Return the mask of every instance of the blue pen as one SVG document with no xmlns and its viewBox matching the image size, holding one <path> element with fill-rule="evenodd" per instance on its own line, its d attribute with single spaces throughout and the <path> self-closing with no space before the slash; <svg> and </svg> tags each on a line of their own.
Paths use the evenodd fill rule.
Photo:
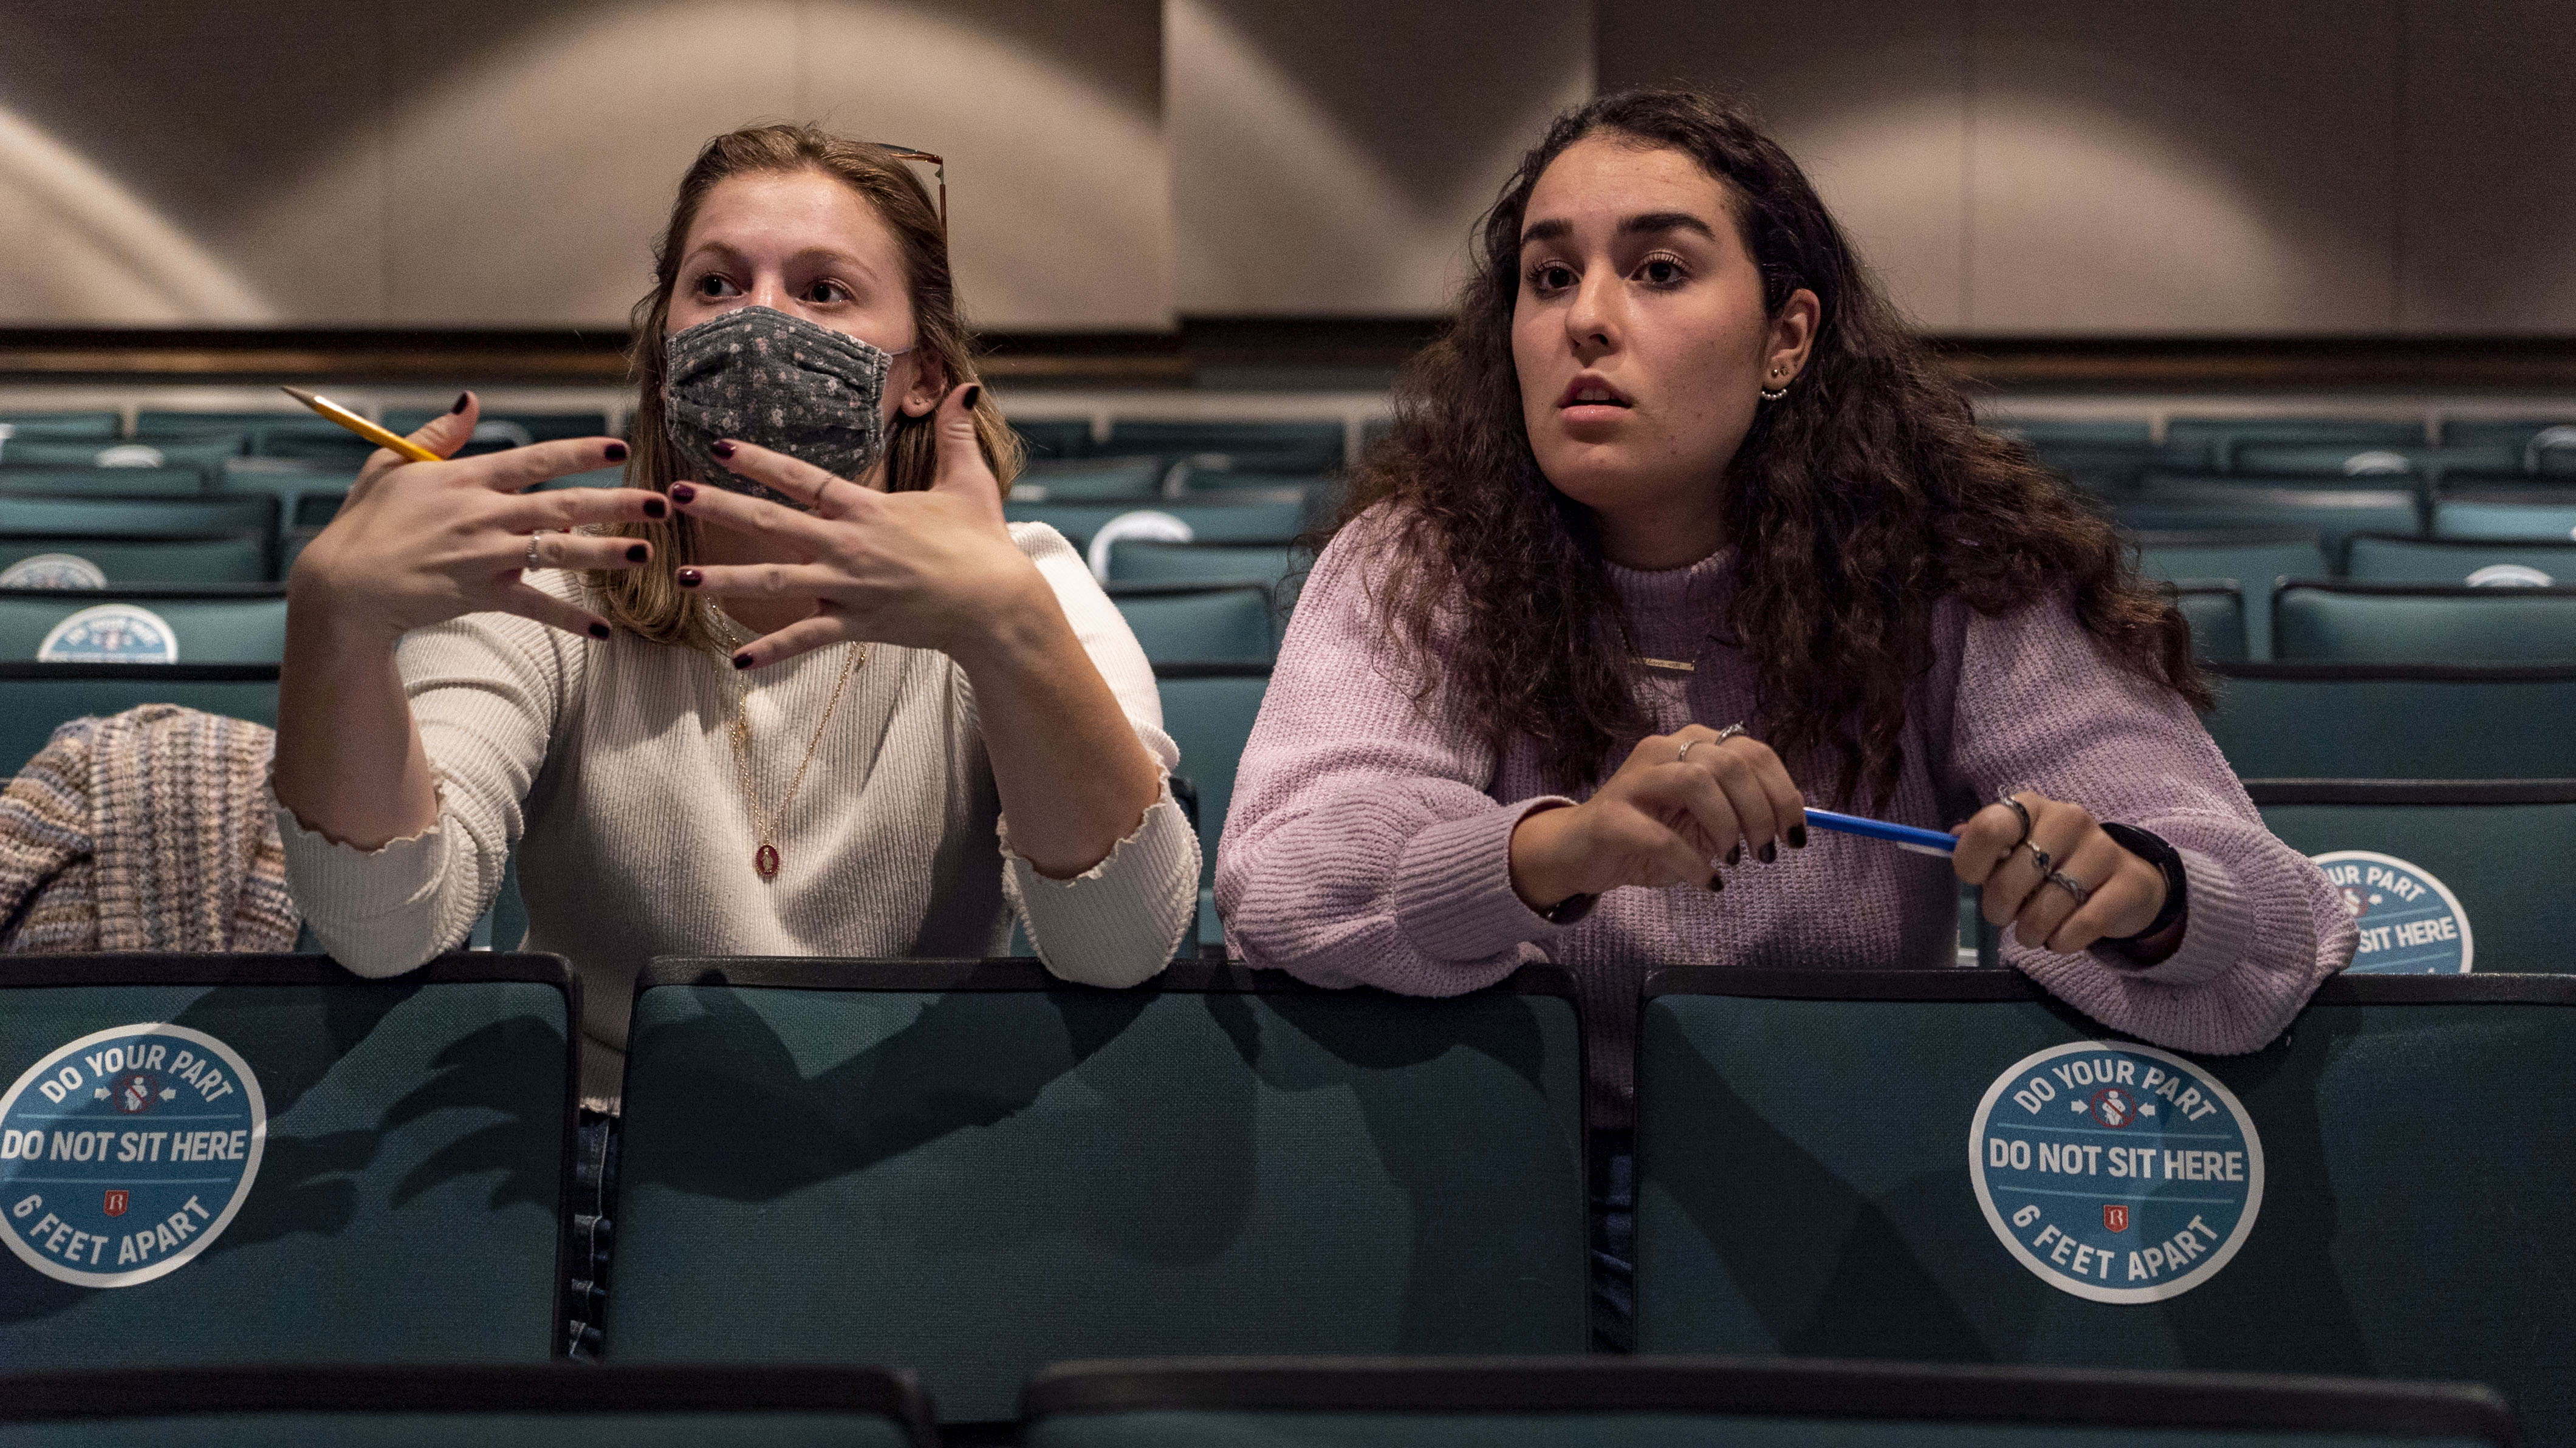
<svg viewBox="0 0 2576 1448">
<path fill-rule="evenodd" d="M 1804 810 L 1806 820 L 1817 827 L 1890 842 L 1904 850 L 1947 859 L 1953 855 L 1956 839 L 1948 833 L 1811 808 Z"/>
</svg>

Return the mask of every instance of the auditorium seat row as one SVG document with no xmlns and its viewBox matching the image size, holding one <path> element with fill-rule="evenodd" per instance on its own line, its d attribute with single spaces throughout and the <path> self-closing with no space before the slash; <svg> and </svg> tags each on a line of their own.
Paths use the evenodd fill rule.
<svg viewBox="0 0 2576 1448">
<path fill-rule="evenodd" d="M 1059 1359 L 1222 1354 L 1582 1354 L 1588 1342 L 1581 1025 L 1569 978 L 1547 966 L 1450 1000 L 1319 990 L 1273 973 L 1187 964 L 1132 992 L 1066 986 L 1029 963 L 715 959 L 651 963 L 634 1000 L 604 1357 L 611 1365 L 806 1364 L 909 1369 L 954 1423 L 1006 1421 L 1029 1374 Z M 2576 1124 L 2554 1101 L 2576 1063 L 2576 976 L 2348 977 L 2328 982 L 2280 1040 L 2251 1056 L 2178 1056 L 2111 1036 L 2008 971 L 1771 972 L 1671 966 L 1648 977 L 1638 1052 L 1637 1331 L 1640 1352 L 2234 1371 L 2487 1382 L 2513 1400 L 2541 1444 L 2576 1442 L 2576 1302 L 2556 1228 Z M 193 1124 L 204 1066 L 100 1055 L 153 1032 L 233 1060 L 261 1150 L 151 1167 L 1 1150 L 0 1361 L 18 1371 L 236 1364 L 542 1363 L 560 1354 L 579 1005 L 570 969 L 553 956 L 464 954 L 390 981 L 362 981 L 312 957 L 24 957 L 0 961 L 0 1080 L 18 1080 L 6 1126 L 74 1136 Z M 185 1195 L 216 1225 L 158 1276 L 113 1288 L 74 1281 Z"/>
<path fill-rule="evenodd" d="M 344 1445 L 540 1444 L 545 1448 L 806 1448 L 931 1448 L 942 1442 L 1022 1442 L 1030 1448 L 1365 1448 L 1491 1448 L 2022 1448 L 2044 1442 L 2090 1448 L 2239 1448 L 2248 1443 L 2376 1448 L 2523 1448 L 2524 1429 L 2508 1403 L 2486 1388 L 2239 1374 L 2155 1373 L 1694 1358 L 1252 1358 L 1072 1363 L 1042 1369 L 1022 1389 L 1017 1423 L 942 1435 L 931 1401 L 908 1374 L 851 1367 L 321 1368 L 165 1369 L 0 1377 L 0 1442 L 25 1448 L 74 1448 L 140 1439 L 210 1445 Z"/>
</svg>

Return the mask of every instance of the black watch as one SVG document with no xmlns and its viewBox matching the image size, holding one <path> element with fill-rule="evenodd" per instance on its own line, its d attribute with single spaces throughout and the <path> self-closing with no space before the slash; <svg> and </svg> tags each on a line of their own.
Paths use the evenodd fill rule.
<svg viewBox="0 0 2576 1448">
<path fill-rule="evenodd" d="M 2124 849 L 2157 867 L 2163 875 L 2167 893 L 2161 909 L 2148 926 L 2129 937 L 2107 938 L 2100 943 L 2123 947 L 2150 939 L 2170 928 L 2187 907 L 2187 879 L 2179 852 L 2160 836 L 2134 826 L 2106 821 L 2100 826 L 2104 833 Z"/>
</svg>

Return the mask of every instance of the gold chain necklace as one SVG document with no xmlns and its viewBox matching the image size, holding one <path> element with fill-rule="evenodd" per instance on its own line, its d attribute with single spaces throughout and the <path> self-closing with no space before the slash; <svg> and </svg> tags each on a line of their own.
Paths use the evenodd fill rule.
<svg viewBox="0 0 2576 1448">
<path fill-rule="evenodd" d="M 823 715 L 774 817 L 761 811 L 753 763 L 747 706 L 750 689 L 746 671 L 735 670 L 735 710 L 730 729 L 746 804 L 761 835 L 753 857 L 754 869 L 764 881 L 776 878 L 782 863 L 777 841 L 790 808 L 853 673 L 866 661 L 867 645 L 856 645 L 844 666 Z M 709 607 L 709 617 L 728 638 L 728 653 L 754 639 L 719 608 Z"/>
</svg>

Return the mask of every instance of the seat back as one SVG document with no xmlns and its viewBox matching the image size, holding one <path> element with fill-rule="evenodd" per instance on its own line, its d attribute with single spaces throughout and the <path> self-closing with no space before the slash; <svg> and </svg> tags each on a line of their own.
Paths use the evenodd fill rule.
<svg viewBox="0 0 2576 1448">
<path fill-rule="evenodd" d="M 2244 599 L 2235 581 L 2183 581 L 2177 584 L 2177 607 L 2191 628 L 2194 651 L 2201 657 L 2213 660 L 2243 661 L 2249 654 Z"/>
<path fill-rule="evenodd" d="M 1171 544 L 1139 539 L 1115 541 L 1109 552 L 1109 581 L 1114 583 L 1197 584 L 1226 583 L 1259 583 L 1278 591 L 1305 570 L 1296 544 Z"/>
<path fill-rule="evenodd" d="M 2553 665 L 2408 665 L 2253 663 L 2216 665 L 2222 687 L 2218 707 L 2203 721 L 2240 778 L 2510 779 L 2576 777 L 2576 732 L 2564 726 L 2576 713 L 2576 667 Z"/>
<path fill-rule="evenodd" d="M 1065 536 L 1079 550 L 1088 551 L 1095 533 L 1114 520 L 1142 510 L 1166 514 L 1189 527 L 1193 541 L 1214 543 L 1287 542 L 1297 538 L 1305 526 L 1307 504 L 1304 495 L 1255 491 L 1246 499 L 1221 502 L 1158 500 L 1140 507 L 1134 501 L 1085 503 L 1007 501 L 1004 508 L 1009 522 L 1044 522 Z"/>
<path fill-rule="evenodd" d="M 255 495 L 208 495 L 184 498 L 166 497 L 27 495 L 0 490 L 0 531 L 70 533 L 131 537 L 183 537 L 222 533 L 253 532 L 268 536 L 276 533 L 279 504 L 275 497 Z"/>
<path fill-rule="evenodd" d="M 1324 473 L 1343 466 L 1345 445 L 1344 425 L 1338 420 L 1264 422 L 1133 421 L 1115 421 L 1098 450 L 1106 454 L 1157 453 L 1178 460 L 1194 455 L 1208 455 L 1214 467 L 1278 473 Z"/>
<path fill-rule="evenodd" d="M 2165 422 L 2164 447 L 2181 453 L 2206 449 L 2210 467 L 2220 471 L 2234 470 L 2240 449 L 2265 446 L 2317 446 L 2358 451 L 2367 449 L 2421 447 L 2430 442 L 2423 419 L 2240 418 L 2176 417 Z"/>
<path fill-rule="evenodd" d="M 1193 781 L 1199 802 L 1198 831 L 1202 855 L 1200 929 L 1201 945 L 1220 945 L 1223 939 L 1212 890 L 1215 865 L 1241 754 L 1258 715 L 1270 673 L 1269 665 L 1175 664 L 1156 669 L 1165 729 L 1182 752 L 1179 770 Z"/>
<path fill-rule="evenodd" d="M 779 1448 L 827 1444 L 852 1448 L 935 1448 L 937 1440 L 927 1402 L 906 1375 L 861 1368 L 658 1367 L 648 1370 L 477 1365 L 433 1367 L 224 1367 L 0 1376 L 0 1440 L 16 1448 L 82 1448 L 134 1442 L 329 1448 L 439 1448 L 468 1442 L 487 1448 L 558 1444 L 560 1448 Z"/>
<path fill-rule="evenodd" d="M 287 602 L 282 586 L 260 585 L 231 589 L 24 589 L 0 591 L 0 660 L 107 663 L 275 663 L 282 659 Z"/>
<path fill-rule="evenodd" d="M 2269 476 L 2318 480 L 2315 486 L 2337 486 L 2342 479 L 2411 479 L 2435 483 L 2452 474 L 2522 470 L 2520 450 L 2500 447 L 2434 447 L 2422 446 L 2352 448 L 2347 446 L 2248 444 L 2234 449 L 2232 472 L 2245 478 Z"/>
<path fill-rule="evenodd" d="M 19 1370 L 193 1363 L 546 1361 L 563 1320 L 560 1225 L 578 1077 L 569 1023 L 578 1019 L 575 980 L 559 956 L 451 955 L 391 981 L 360 980 L 329 960 L 305 956 L 111 955 L 0 957 L 0 1079 L 18 1082 L 0 1106 L 0 1240 L 0 1360 Z"/>
<path fill-rule="evenodd" d="M 2286 585 L 2275 593 L 2273 637 L 2276 657 L 2284 661 L 2371 663 L 2576 663 L 2576 587 L 2532 586 L 2502 588 L 2429 584 L 2300 582 Z"/>
<path fill-rule="evenodd" d="M 2412 535 L 2423 531 L 2418 496 L 2412 489 L 2355 487 L 2327 489 L 2150 478 L 2142 491 L 2119 498 L 2111 509 L 2116 523 L 2132 532 L 2291 531 L 2317 536 L 2330 564 L 2339 569 L 2346 539 L 2361 533 Z"/>
<path fill-rule="evenodd" d="M 87 534 L 0 533 L 0 588 L 37 587 L 201 587 L 252 584 L 266 579 L 269 540 L 261 534 L 246 532 L 165 538 L 140 538 Z"/>
<path fill-rule="evenodd" d="M 2223 579 L 2235 581 L 2242 595 L 2248 658 L 2271 658 L 2271 599 L 2277 579 L 2326 577 L 2333 571 L 2320 540 L 2314 532 L 2291 530 L 2245 530 L 2205 532 L 2146 532 L 2129 534 L 2128 541 L 2137 548 L 2141 570 L 2150 578 L 2172 582 Z"/>
<path fill-rule="evenodd" d="M 1277 621 L 1272 591 L 1258 584 L 1196 585 L 1121 584 L 1109 593 L 1148 657 L 1155 664 L 1226 662 L 1268 664 L 1276 653 Z"/>
<path fill-rule="evenodd" d="M 1117 457 L 1054 462 L 1034 461 L 1014 480 L 1010 498 L 1020 503 L 1124 503 L 1131 507 L 1149 507 L 1164 491 L 1165 469 L 1157 457 L 1136 458 Z"/>
<path fill-rule="evenodd" d="M 1695 1448 L 2034 1448 L 2063 1443 L 2095 1448 L 2246 1448 L 2250 1445 L 2520 1445 L 2522 1424 L 2501 1396 L 2483 1387 L 2184 1372 L 2131 1372 L 1679 1357 L 1595 1358 L 1339 1361 L 1279 1359 L 1081 1363 L 1048 1368 L 1032 1380 L 1022 1401 L 1029 1448 L 1120 1448 L 1205 1443 L 1241 1448 L 1313 1448 L 1317 1445 L 1542 1445 L 1598 1448 L 1691 1445 Z"/>
<path fill-rule="evenodd" d="M 895 1364 L 919 1372 L 949 1420 L 1005 1419 L 1019 1384 L 1039 1363 L 1079 1356 L 1223 1352 L 1577 1352 L 1587 1341 L 1579 1023 L 1567 976 L 1534 966 L 1499 987 L 1443 1000 L 1310 988 L 1279 973 L 1184 962 L 1128 992 L 1065 986 L 1031 962 L 655 961 L 639 981 L 625 1082 L 615 1295 L 603 1349 L 610 1361 L 835 1361 Z"/>
<path fill-rule="evenodd" d="M 2514 490 L 2488 489 L 2447 491 L 2434 499 L 2431 531 L 2436 537 L 2462 539 L 2565 540 L 2576 538 L 2576 490 L 2534 487 Z"/>
<path fill-rule="evenodd" d="M 2563 883 L 2567 862 L 2576 858 L 2576 780 L 2427 781 L 2330 779 L 2257 780 L 2245 784 L 2272 832 L 2318 861 L 2355 910 L 2362 935 L 2350 971 L 2370 973 L 2576 972 L 2576 914 Z"/>
<path fill-rule="evenodd" d="M 96 439 L 103 445 L 121 435 L 123 420 L 120 412 L 109 410 L 51 412 L 0 412 L 0 426 L 9 429 L 9 435 L 0 438 L 0 462 L 6 462 L 8 444 L 21 439 L 64 440 Z"/>
<path fill-rule="evenodd" d="M 12 493 L 61 496 L 152 497 L 195 497 L 207 491 L 208 474 L 199 467 L 186 465 L 96 466 L 83 462 L 0 467 L 0 489 Z"/>
<path fill-rule="evenodd" d="M 2394 538 L 2364 535 L 2350 540 L 2347 572 L 2353 581 L 2462 584 L 2485 587 L 2548 586 L 2576 582 L 2576 541 L 2457 540 L 2436 538 Z"/>
<path fill-rule="evenodd" d="M 1091 422 L 1086 418 L 1062 419 L 1036 419 L 1014 418 L 1009 421 L 1013 431 L 1019 434 L 1031 460 L 1072 459 L 1089 455 L 1093 448 Z"/>
<path fill-rule="evenodd" d="M 2494 447 L 2507 449 L 2520 456 L 2541 433 L 2554 427 L 2567 426 L 2571 419 L 2453 419 L 2444 420 L 2441 430 L 2442 441 L 2448 447 Z"/>
<path fill-rule="evenodd" d="M 2328 980 L 2280 1040 L 2250 1056 L 2190 1057 L 2117 1039 L 2010 971 L 1757 971 L 1687 968 L 1649 977 L 1638 1058 L 1638 1345 L 1643 1350 L 2159 1368 L 2222 1361 L 2235 1370 L 2486 1381 L 2505 1392 L 2544 1443 L 2576 1436 L 2576 1380 L 2564 1368 L 2576 1335 L 2576 1302 L 2555 1244 L 2576 1122 L 2553 1105 L 2576 1061 L 2576 977 L 2371 975 Z M 2465 1122 L 2506 1122 L 2513 1130 L 2466 1131 Z"/>
<path fill-rule="evenodd" d="M 49 664 L 0 659 L 0 780 L 16 774 L 44 747 L 57 725 L 79 717 L 112 715 L 145 703 L 170 703 L 275 727 L 278 664 Z"/>
</svg>

